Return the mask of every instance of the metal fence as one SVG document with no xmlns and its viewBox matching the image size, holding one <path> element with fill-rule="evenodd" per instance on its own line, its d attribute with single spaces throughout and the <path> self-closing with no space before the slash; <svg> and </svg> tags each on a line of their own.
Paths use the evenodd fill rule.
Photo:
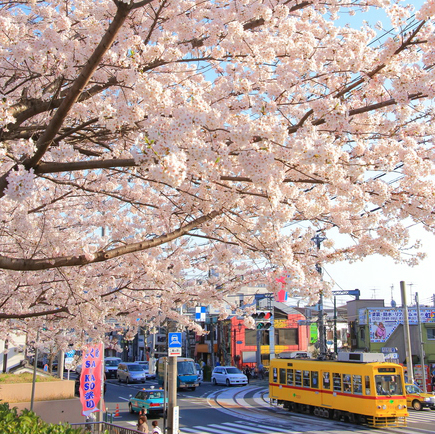
<svg viewBox="0 0 435 434">
<path fill-rule="evenodd" d="M 111 423 L 105 422 L 89 422 L 85 423 L 72 423 L 70 424 L 72 428 L 81 428 L 83 434 L 136 434 L 140 432 L 135 429 L 122 427 Z"/>
</svg>

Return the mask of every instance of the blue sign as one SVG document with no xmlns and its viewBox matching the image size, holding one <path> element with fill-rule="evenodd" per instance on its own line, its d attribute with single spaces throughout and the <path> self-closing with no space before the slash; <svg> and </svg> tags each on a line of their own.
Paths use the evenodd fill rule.
<svg viewBox="0 0 435 434">
<path fill-rule="evenodd" d="M 181 345 L 182 336 L 181 338 L 182 333 L 180 332 L 170 332 L 168 337 L 169 339 L 168 347 L 171 348 L 181 348 L 182 344 Z"/>
<path fill-rule="evenodd" d="M 74 356 L 75 352 L 75 350 L 71 350 L 67 352 L 66 351 L 65 356 L 67 358 L 72 358 Z"/>
<path fill-rule="evenodd" d="M 207 309 L 206 307 L 196 307 L 195 316 L 195 320 L 198 321 L 202 322 L 206 321 L 206 317 Z"/>
</svg>

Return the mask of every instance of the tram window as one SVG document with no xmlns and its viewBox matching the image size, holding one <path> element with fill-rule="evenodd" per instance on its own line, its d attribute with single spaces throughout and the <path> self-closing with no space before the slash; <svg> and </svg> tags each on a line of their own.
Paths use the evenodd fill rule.
<svg viewBox="0 0 435 434">
<path fill-rule="evenodd" d="M 392 375 L 375 375 L 376 393 L 379 395 L 402 395 L 402 385 L 400 376 Z"/>
<path fill-rule="evenodd" d="M 277 368 L 274 367 L 273 370 L 273 382 L 276 383 L 277 383 Z"/>
<path fill-rule="evenodd" d="M 351 393 L 351 376 L 347 374 L 343 374 L 343 391 L 347 393 Z"/>
<path fill-rule="evenodd" d="M 365 394 L 367 395 L 371 395 L 370 376 L 369 378 L 369 376 L 365 376 Z"/>
<path fill-rule="evenodd" d="M 323 389 L 330 389 L 330 373 L 328 372 L 323 372 Z"/>
<path fill-rule="evenodd" d="M 301 370 L 295 370 L 295 386 L 301 386 L 302 384 L 302 375 Z"/>
<path fill-rule="evenodd" d="M 286 369 L 280 368 L 279 371 L 279 383 L 282 384 L 286 384 Z"/>
<path fill-rule="evenodd" d="M 316 371 L 311 371 L 311 387 L 314 388 L 318 388 L 318 372 Z"/>
<path fill-rule="evenodd" d="M 289 385 L 293 385 L 294 379 L 293 373 L 293 369 L 287 369 L 287 384 Z"/>
<path fill-rule="evenodd" d="M 310 371 L 304 370 L 303 373 L 303 386 L 306 387 L 310 387 Z"/>
<path fill-rule="evenodd" d="M 341 391 L 341 375 L 338 373 L 333 373 L 333 390 L 336 391 Z"/>
<path fill-rule="evenodd" d="M 359 375 L 353 375 L 353 393 L 356 394 L 362 394 L 362 377 Z"/>
</svg>

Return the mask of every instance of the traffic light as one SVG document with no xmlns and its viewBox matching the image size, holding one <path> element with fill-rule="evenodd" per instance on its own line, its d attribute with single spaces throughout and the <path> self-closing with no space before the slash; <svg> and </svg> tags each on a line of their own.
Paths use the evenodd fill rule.
<svg viewBox="0 0 435 434">
<path fill-rule="evenodd" d="M 256 326 L 257 330 L 267 330 L 271 328 L 272 324 L 271 322 L 272 318 L 272 312 L 263 311 L 262 312 L 258 312 L 252 315 L 256 322 Z"/>
</svg>

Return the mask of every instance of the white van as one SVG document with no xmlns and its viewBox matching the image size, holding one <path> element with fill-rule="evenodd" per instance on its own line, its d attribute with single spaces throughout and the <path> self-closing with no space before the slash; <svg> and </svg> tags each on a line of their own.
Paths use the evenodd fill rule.
<svg viewBox="0 0 435 434">
<path fill-rule="evenodd" d="M 117 373 L 118 365 L 122 362 L 121 358 L 115 357 L 108 357 L 104 359 L 104 363 L 105 371 L 106 378 L 117 378 Z"/>
</svg>

